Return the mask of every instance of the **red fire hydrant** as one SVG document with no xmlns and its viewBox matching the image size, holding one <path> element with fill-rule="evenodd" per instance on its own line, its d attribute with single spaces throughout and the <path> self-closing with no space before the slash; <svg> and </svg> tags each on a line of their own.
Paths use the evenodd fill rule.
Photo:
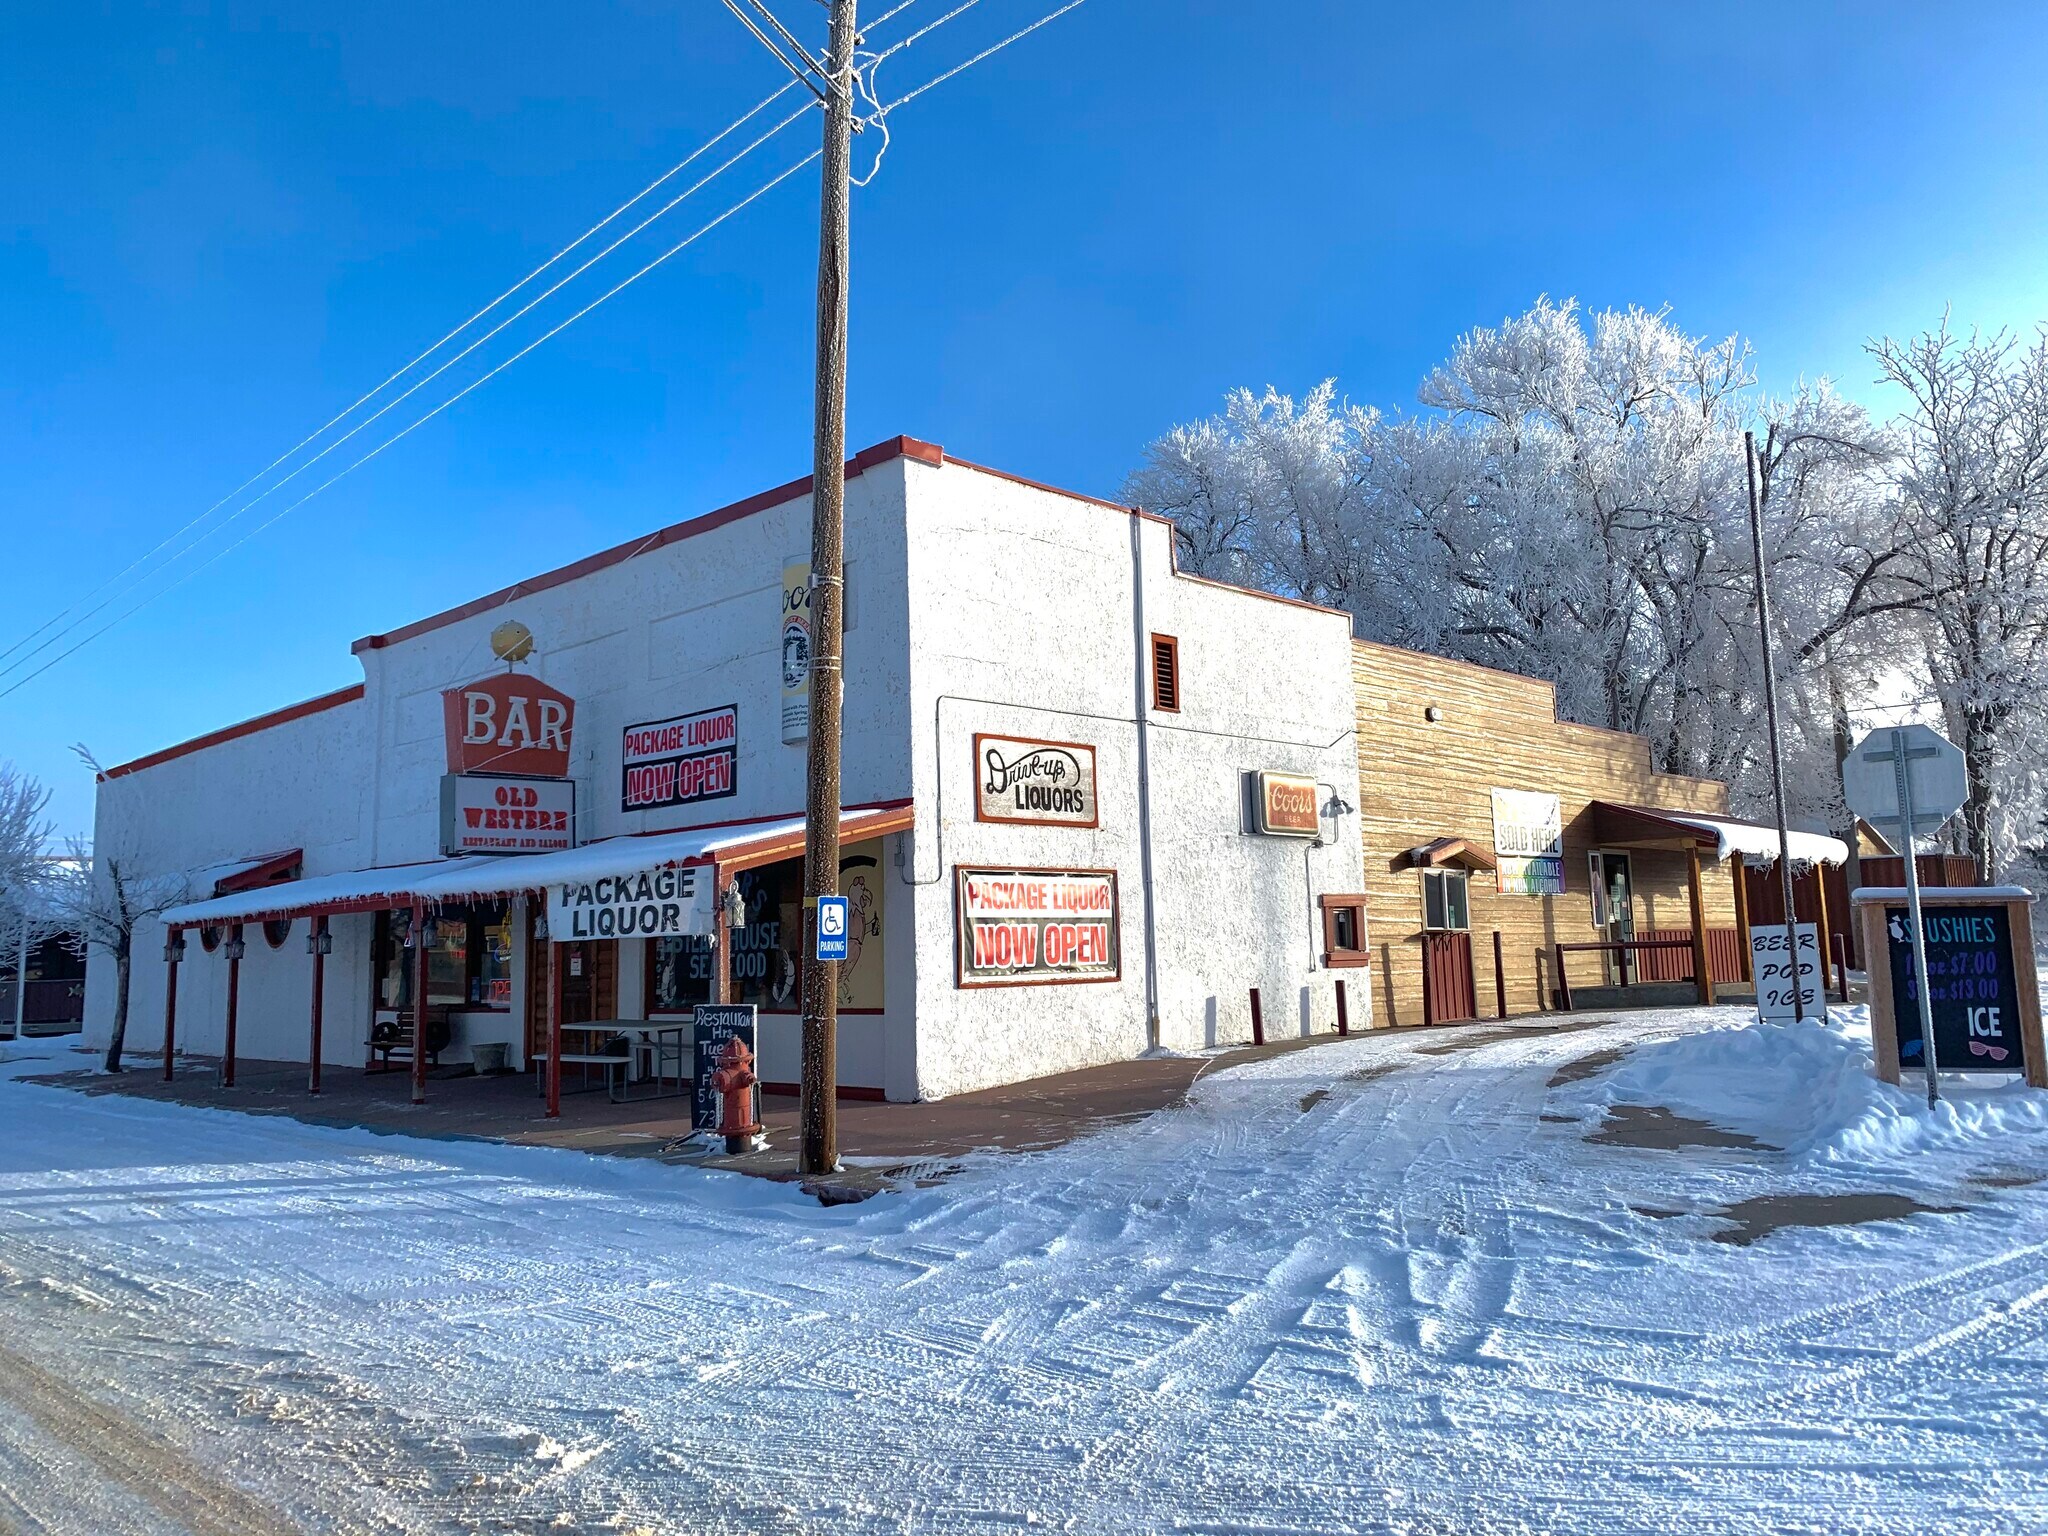
<svg viewBox="0 0 2048 1536">
<path fill-rule="evenodd" d="M 754 1116 L 754 1088 L 758 1081 L 750 1049 L 742 1038 L 733 1035 L 721 1050 L 718 1068 L 710 1076 L 710 1085 L 721 1097 L 720 1133 L 724 1136 L 727 1154 L 739 1154 L 750 1150 L 750 1144 L 761 1129 Z"/>
</svg>

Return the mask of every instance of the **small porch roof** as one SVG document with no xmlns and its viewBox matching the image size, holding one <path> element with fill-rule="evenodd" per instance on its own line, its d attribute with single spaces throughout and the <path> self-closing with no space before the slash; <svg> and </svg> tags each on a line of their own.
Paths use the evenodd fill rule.
<svg viewBox="0 0 2048 1536">
<path fill-rule="evenodd" d="M 529 855 L 477 855 L 340 872 L 240 890 L 166 909 L 161 920 L 172 928 L 374 910 L 421 902 L 430 906 L 542 889 L 550 884 L 585 881 L 689 863 L 709 863 L 732 871 L 777 861 L 802 852 L 806 823 L 802 814 L 607 839 L 554 853 Z M 841 841 L 863 840 L 906 829 L 912 824 L 913 808 L 907 802 L 842 811 Z"/>
<path fill-rule="evenodd" d="M 1597 800 L 1592 803 L 1594 839 L 1601 844 L 1617 847 L 1711 848 L 1715 863 L 1737 854 L 1747 862 L 1763 865 L 1775 863 L 1779 852 L 1779 835 L 1775 827 L 1707 813 L 1638 806 Z M 1821 834 L 1792 831 L 1787 836 L 1787 852 L 1794 863 L 1840 865 L 1846 862 L 1849 850 L 1841 840 Z"/>
<path fill-rule="evenodd" d="M 1450 867 L 1480 872 L 1492 872 L 1498 867 L 1494 856 L 1467 839 L 1455 837 L 1441 837 L 1408 850 L 1407 861 L 1410 868 Z"/>
</svg>

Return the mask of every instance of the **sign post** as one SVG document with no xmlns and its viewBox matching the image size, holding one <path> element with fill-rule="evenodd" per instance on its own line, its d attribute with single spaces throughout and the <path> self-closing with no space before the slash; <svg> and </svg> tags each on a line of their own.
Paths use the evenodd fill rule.
<svg viewBox="0 0 2048 1536">
<path fill-rule="evenodd" d="M 1917 835 L 1937 830 L 1967 799 L 1966 761 L 1962 750 L 1924 724 L 1874 730 L 1854 747 L 1842 766 L 1845 798 L 1851 810 L 1875 827 L 1893 829 L 1903 854 L 1914 985 L 1928 1106 L 1938 1103 L 1937 1063 L 1917 863 Z M 1865 963 L 1875 970 L 1876 956 L 1870 955 Z"/>
</svg>

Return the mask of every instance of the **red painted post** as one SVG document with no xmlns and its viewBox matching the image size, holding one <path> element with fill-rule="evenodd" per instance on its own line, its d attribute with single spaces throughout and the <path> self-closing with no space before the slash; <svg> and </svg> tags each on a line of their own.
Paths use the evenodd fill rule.
<svg viewBox="0 0 2048 1536">
<path fill-rule="evenodd" d="M 325 946 L 329 921 L 323 916 L 312 917 L 309 936 L 313 965 L 310 1022 L 309 1094 L 316 1096 L 321 1092 L 321 1073 Z"/>
<path fill-rule="evenodd" d="M 1346 984 L 1341 978 L 1335 981 L 1336 1021 L 1336 1032 L 1341 1037 L 1349 1035 L 1348 1010 Z"/>
<path fill-rule="evenodd" d="M 1252 1031 L 1252 1042 L 1256 1047 L 1265 1044 L 1265 1035 L 1259 989 L 1255 987 L 1250 989 L 1250 1000 Z"/>
<path fill-rule="evenodd" d="M 182 929 L 172 927 L 167 942 L 167 975 L 163 1055 L 163 1077 L 166 1082 L 172 1081 L 174 1076 L 173 1062 L 175 1038 L 176 1000 L 178 965 L 184 942 Z"/>
<path fill-rule="evenodd" d="M 548 1030 L 548 1086 L 546 1115 L 550 1118 L 559 1117 L 562 1067 L 561 1056 L 561 1022 L 563 991 L 561 946 L 554 942 L 551 933 L 548 948 L 550 996 Z"/>
<path fill-rule="evenodd" d="M 1436 1019 L 1436 1008 L 1433 982 L 1429 939 L 1425 933 L 1419 946 L 1421 969 L 1423 1008 L 1423 1022 L 1426 1027 L 1435 1025 Z"/>
<path fill-rule="evenodd" d="M 228 1088 L 234 1087 L 237 1043 L 238 1003 L 240 957 L 243 945 L 243 926 L 238 923 L 230 925 L 227 942 L 228 964 L 228 987 L 221 1083 Z"/>
<path fill-rule="evenodd" d="M 1509 1016 L 1505 998 L 1504 964 L 1502 936 L 1500 930 L 1494 929 L 1492 935 L 1494 967 L 1497 1001 L 1497 1017 L 1504 1020 Z"/>
<path fill-rule="evenodd" d="M 1561 943 L 1554 947 L 1560 1010 L 1567 1012 L 1573 1011 L 1573 1004 L 1565 967 L 1565 950 Z"/>
<path fill-rule="evenodd" d="M 425 909 L 423 903 L 416 901 L 412 908 L 412 932 L 414 944 L 414 979 L 413 996 L 412 1087 L 411 1102 L 416 1105 L 426 1101 L 427 1030 L 426 1003 L 428 976 L 428 947 L 425 929 Z"/>
</svg>

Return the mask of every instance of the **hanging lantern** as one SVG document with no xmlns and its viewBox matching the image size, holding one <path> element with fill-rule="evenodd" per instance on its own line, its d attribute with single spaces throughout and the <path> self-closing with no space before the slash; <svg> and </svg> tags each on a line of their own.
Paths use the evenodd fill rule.
<svg viewBox="0 0 2048 1536">
<path fill-rule="evenodd" d="M 166 941 L 163 958 L 168 962 L 175 962 L 183 958 L 186 950 L 186 942 L 182 934 L 174 932 Z"/>
</svg>

